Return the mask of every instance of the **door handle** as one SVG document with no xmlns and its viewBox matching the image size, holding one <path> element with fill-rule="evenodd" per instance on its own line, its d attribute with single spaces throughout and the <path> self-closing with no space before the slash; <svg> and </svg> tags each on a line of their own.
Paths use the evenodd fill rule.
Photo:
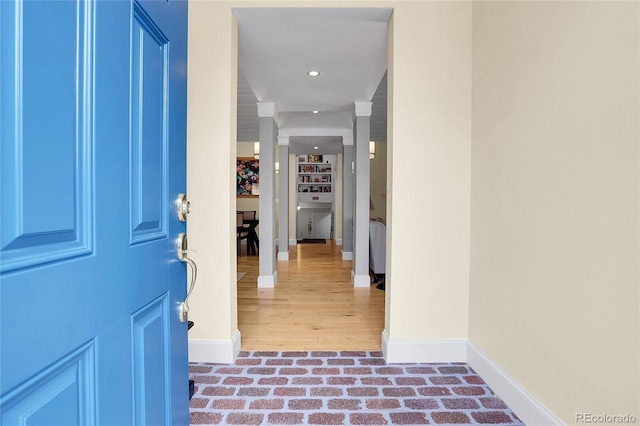
<svg viewBox="0 0 640 426">
<path fill-rule="evenodd" d="M 188 246 L 187 235 L 184 233 L 180 233 L 178 237 L 177 250 L 178 259 L 190 266 L 192 270 L 189 288 L 185 299 L 179 304 L 179 318 L 182 323 L 187 321 L 189 309 L 188 300 L 194 288 L 197 277 L 197 266 L 195 262 L 187 256 L 188 252 Z"/>
</svg>

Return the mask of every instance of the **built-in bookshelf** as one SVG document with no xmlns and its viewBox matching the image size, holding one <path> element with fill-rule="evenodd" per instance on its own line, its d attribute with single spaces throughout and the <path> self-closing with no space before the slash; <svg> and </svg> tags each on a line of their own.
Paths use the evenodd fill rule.
<svg viewBox="0 0 640 426">
<path fill-rule="evenodd" d="M 304 202 L 332 202 L 333 192 L 333 164 L 328 160 L 324 159 L 323 155 L 297 155 L 297 186 L 298 200 Z"/>
</svg>

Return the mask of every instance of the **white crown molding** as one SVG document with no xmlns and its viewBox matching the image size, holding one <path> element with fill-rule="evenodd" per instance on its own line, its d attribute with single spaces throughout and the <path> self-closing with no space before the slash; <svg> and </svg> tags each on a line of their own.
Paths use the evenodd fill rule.
<svg viewBox="0 0 640 426">
<path fill-rule="evenodd" d="M 279 135 L 286 136 L 340 136 L 344 137 L 353 134 L 353 128 L 279 128 Z"/>
<path fill-rule="evenodd" d="M 354 102 L 355 112 L 356 117 L 361 116 L 371 116 L 372 112 L 372 102 Z"/>
<path fill-rule="evenodd" d="M 258 116 L 261 117 L 271 117 L 275 118 L 276 114 L 276 108 L 275 103 L 271 102 L 257 102 L 257 108 Z"/>
<path fill-rule="evenodd" d="M 278 145 L 281 146 L 289 146 L 290 142 L 290 136 L 278 136 Z"/>
</svg>

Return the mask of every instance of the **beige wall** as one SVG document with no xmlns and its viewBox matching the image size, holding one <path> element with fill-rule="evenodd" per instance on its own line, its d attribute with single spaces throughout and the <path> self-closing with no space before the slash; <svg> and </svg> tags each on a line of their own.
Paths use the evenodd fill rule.
<svg viewBox="0 0 640 426">
<path fill-rule="evenodd" d="M 639 87 L 638 2 L 476 2 L 473 11 L 473 106 L 470 339 L 565 423 L 576 424 L 576 413 L 639 415 L 639 351 L 638 198 Z"/>
<path fill-rule="evenodd" d="M 189 317 L 198 325 L 189 332 L 189 338 L 211 342 L 230 342 L 237 331 L 236 246 L 235 237 L 235 216 L 236 204 L 235 187 L 236 131 L 237 43 L 237 25 L 228 3 L 208 2 L 189 3 L 188 108 L 187 189 L 192 208 L 187 224 L 190 247 L 194 251 L 191 255 L 198 265 L 198 279 L 191 298 Z"/>
<path fill-rule="evenodd" d="M 388 196 L 387 221 L 391 223 L 387 280 L 387 320 L 385 329 L 391 339 L 465 339 L 468 335 L 468 314 L 471 116 L 470 111 L 471 81 L 471 2 L 400 2 L 394 10 L 393 39 L 391 47 L 390 98 L 389 113 L 393 122 L 388 142 Z"/>
</svg>

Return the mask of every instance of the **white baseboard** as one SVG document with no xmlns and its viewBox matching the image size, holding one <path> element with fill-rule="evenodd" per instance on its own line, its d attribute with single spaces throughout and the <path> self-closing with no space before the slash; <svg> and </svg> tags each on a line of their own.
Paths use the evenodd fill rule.
<svg viewBox="0 0 640 426">
<path fill-rule="evenodd" d="M 338 246 L 342 246 L 342 239 L 336 239 L 335 242 L 336 240 L 336 245 Z"/>
<path fill-rule="evenodd" d="M 342 255 L 342 260 L 353 260 L 353 252 L 344 252 L 343 250 Z"/>
<path fill-rule="evenodd" d="M 353 286 L 357 288 L 361 288 L 370 287 L 371 285 L 371 279 L 369 275 L 352 275 L 353 279 Z"/>
<path fill-rule="evenodd" d="M 288 251 L 284 251 L 282 252 L 278 252 L 278 260 L 281 261 L 288 261 L 289 259 L 289 253 Z"/>
<path fill-rule="evenodd" d="M 260 288 L 274 288 L 277 282 L 277 280 L 278 274 L 276 270 L 272 275 L 260 275 L 258 276 L 257 287 Z"/>
<path fill-rule="evenodd" d="M 467 345 L 467 362 L 483 379 L 489 386 L 513 411 L 525 424 L 536 425 L 563 425 L 564 423 L 559 419 L 519 384 L 505 371 L 486 354 L 470 341 Z"/>
<path fill-rule="evenodd" d="M 234 362 L 240 352 L 241 346 L 241 335 L 239 330 L 236 331 L 230 340 L 191 339 L 188 340 L 189 354 L 189 362 L 198 362 L 221 363 L 229 364 Z"/>
<path fill-rule="evenodd" d="M 382 335 L 382 351 L 386 362 L 390 364 L 395 363 L 453 362 L 466 362 L 513 411 L 525 424 L 536 425 L 561 425 L 565 424 L 543 405 L 487 355 L 472 342 L 465 339 L 435 340 L 392 339 L 391 340 L 384 329 Z"/>
<path fill-rule="evenodd" d="M 292 246 L 296 246 L 297 244 L 297 240 L 295 239 L 290 239 L 289 241 L 289 245 Z"/>
<path fill-rule="evenodd" d="M 382 334 L 382 352 L 387 363 L 415 363 L 438 362 L 466 362 L 467 354 L 467 339 L 429 340 L 399 339 L 390 339 L 385 329 Z"/>
</svg>

